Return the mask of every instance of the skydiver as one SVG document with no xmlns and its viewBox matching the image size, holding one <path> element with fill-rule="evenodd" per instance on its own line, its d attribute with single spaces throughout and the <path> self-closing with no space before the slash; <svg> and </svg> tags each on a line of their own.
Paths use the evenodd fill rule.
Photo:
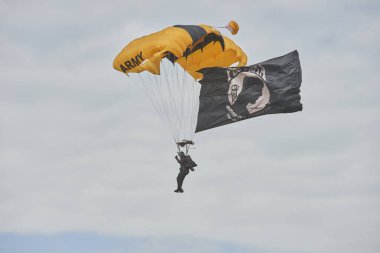
<svg viewBox="0 0 380 253">
<path fill-rule="evenodd" d="M 180 165 L 179 171 L 180 169 L 180 171 L 177 177 L 177 189 L 174 191 L 178 193 L 183 193 L 182 185 L 185 177 L 189 174 L 189 170 L 194 171 L 194 167 L 198 166 L 197 165 L 191 158 L 189 155 L 185 155 L 182 151 L 177 154 L 179 154 L 179 158 L 178 156 L 175 156 L 175 158 Z"/>
</svg>

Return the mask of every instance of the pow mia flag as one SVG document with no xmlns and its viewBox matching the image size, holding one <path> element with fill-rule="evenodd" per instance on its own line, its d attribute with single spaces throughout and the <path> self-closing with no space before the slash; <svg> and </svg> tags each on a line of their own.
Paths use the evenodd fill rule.
<svg viewBox="0 0 380 253">
<path fill-rule="evenodd" d="M 244 67 L 216 68 L 206 68 L 199 71 L 204 75 L 201 82 L 200 100 L 196 132 L 236 122 L 242 120 L 267 114 L 282 113 L 289 113 L 303 110 L 300 100 L 300 87 L 302 79 L 302 75 L 300 63 L 297 50 L 286 55 L 272 59 L 253 65 Z"/>
</svg>

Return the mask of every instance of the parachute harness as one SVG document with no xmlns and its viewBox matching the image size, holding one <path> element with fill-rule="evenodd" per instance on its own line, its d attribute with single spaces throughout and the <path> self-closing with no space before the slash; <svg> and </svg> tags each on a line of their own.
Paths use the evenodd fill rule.
<svg viewBox="0 0 380 253">
<path fill-rule="evenodd" d="M 193 141 L 189 140 L 183 140 L 181 141 L 176 143 L 177 145 L 178 152 L 179 152 L 183 151 L 180 149 L 183 148 L 185 152 L 185 153 L 187 156 L 190 146 L 196 144 Z"/>
</svg>

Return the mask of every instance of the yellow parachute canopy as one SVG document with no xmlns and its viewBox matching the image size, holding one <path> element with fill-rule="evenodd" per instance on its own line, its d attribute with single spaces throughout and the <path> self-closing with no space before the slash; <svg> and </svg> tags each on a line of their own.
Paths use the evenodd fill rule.
<svg viewBox="0 0 380 253">
<path fill-rule="evenodd" d="M 221 35 L 219 31 L 212 27 L 207 25 L 176 25 L 178 26 L 169 27 L 157 32 L 134 40 L 127 45 L 117 56 L 114 61 L 113 65 L 115 69 L 125 73 L 138 73 L 144 71 L 148 71 L 154 74 L 160 74 L 160 62 L 162 58 L 167 58 L 174 63 L 177 62 L 191 75 L 196 79 L 200 79 L 202 75 L 196 71 L 206 67 L 227 67 L 238 62 L 238 66 L 244 66 L 247 61 L 247 55 L 234 42 L 226 37 Z M 238 30 L 238 26 L 236 22 L 232 21 L 228 24 L 232 26 L 234 33 L 229 29 L 231 33 L 236 34 Z"/>
<path fill-rule="evenodd" d="M 227 67 L 233 64 L 238 62 L 238 66 L 245 66 L 247 62 L 247 57 L 243 50 L 238 46 L 230 39 L 224 36 L 223 35 L 224 45 L 224 50 L 219 43 L 211 43 L 204 47 L 203 50 L 198 50 L 186 57 L 183 57 L 175 61 L 178 63 L 195 79 L 202 79 L 203 75 L 197 71 L 203 68 L 212 67 Z"/>
</svg>

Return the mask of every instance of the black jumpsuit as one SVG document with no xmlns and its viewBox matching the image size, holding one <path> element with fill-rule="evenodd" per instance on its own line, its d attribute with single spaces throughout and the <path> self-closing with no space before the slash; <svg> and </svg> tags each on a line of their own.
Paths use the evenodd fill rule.
<svg viewBox="0 0 380 253">
<path fill-rule="evenodd" d="M 176 158 L 177 162 L 181 165 L 180 167 L 180 171 L 177 177 L 177 190 L 182 190 L 182 185 L 185 177 L 189 174 L 189 169 L 193 170 L 193 167 L 196 167 L 197 165 L 191 158 L 189 155 L 183 155 L 185 156 L 181 156 L 179 160 L 176 156 Z"/>
</svg>

